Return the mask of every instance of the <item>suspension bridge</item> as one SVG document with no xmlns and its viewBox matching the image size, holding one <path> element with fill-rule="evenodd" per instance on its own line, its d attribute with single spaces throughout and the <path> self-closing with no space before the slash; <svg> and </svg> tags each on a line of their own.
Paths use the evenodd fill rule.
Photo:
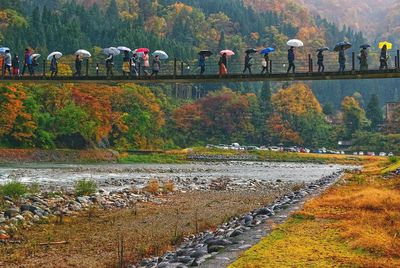
<svg viewBox="0 0 400 268">
<path fill-rule="evenodd" d="M 133 72 L 126 75 L 122 75 L 122 59 L 116 60 L 113 76 L 106 76 L 106 71 L 103 63 L 97 63 L 94 61 L 85 60 L 82 67 L 82 72 L 80 76 L 74 76 L 74 60 L 60 60 L 58 75 L 53 78 L 50 74 L 47 61 L 42 61 L 40 65 L 35 68 L 35 73 L 32 77 L 28 75 L 11 77 L 4 73 L 0 78 L 0 83 L 104 83 L 108 84 L 117 83 L 135 83 L 140 84 L 163 83 L 177 83 L 181 84 L 190 83 L 217 83 L 240 82 L 256 82 L 269 81 L 273 82 L 298 81 L 349 80 L 378 79 L 387 79 L 400 78 L 400 73 L 399 50 L 394 55 L 388 62 L 388 69 L 384 70 L 379 70 L 379 60 L 378 53 L 370 53 L 370 59 L 369 70 L 365 71 L 360 71 L 356 58 L 355 51 L 347 55 L 348 60 L 346 72 L 338 72 L 337 56 L 333 53 L 326 55 L 324 63 L 325 65 L 325 72 L 316 72 L 317 67 L 311 56 L 296 59 L 296 73 L 286 73 L 287 67 L 287 62 L 278 58 L 269 60 L 268 68 L 268 72 L 261 74 L 260 71 L 261 67 L 257 64 L 253 64 L 252 69 L 252 74 L 247 73 L 243 74 L 243 64 L 232 59 L 228 63 L 229 74 L 221 76 L 218 73 L 218 65 L 216 61 L 208 60 L 206 68 L 206 72 L 200 76 L 197 61 L 188 62 L 186 61 L 171 60 L 166 62 L 162 62 L 161 70 L 157 76 L 151 76 L 147 75 L 146 70 L 139 65 L 136 67 L 137 74 L 133 75 Z"/>
</svg>

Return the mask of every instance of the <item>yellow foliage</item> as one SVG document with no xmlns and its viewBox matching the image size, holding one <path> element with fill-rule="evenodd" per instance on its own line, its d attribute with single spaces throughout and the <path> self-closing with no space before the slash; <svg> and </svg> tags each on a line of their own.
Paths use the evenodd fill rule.
<svg viewBox="0 0 400 268">
<path fill-rule="evenodd" d="M 150 180 L 144 189 L 146 191 L 152 194 L 157 194 L 159 192 L 160 186 L 159 182 L 156 180 L 151 180 L 151 182 Z"/>
<path fill-rule="evenodd" d="M 319 113 L 323 111 L 320 104 L 310 88 L 306 85 L 301 83 L 299 84 L 295 84 L 285 89 L 280 90 L 272 96 L 272 104 L 275 110 L 276 111 L 281 114 L 286 114 L 298 116 L 304 115 L 313 110 Z"/>
<path fill-rule="evenodd" d="M 303 210 L 293 215 L 292 219 L 280 226 L 258 244 L 243 254 L 239 260 L 232 264 L 230 268 L 243 267 L 400 267 L 400 184 L 398 179 L 384 180 L 376 173 L 364 172 L 345 175 L 344 181 L 330 189 L 322 196 L 307 202 Z M 379 167 L 383 162 L 381 158 L 376 158 L 374 167 Z"/>
</svg>

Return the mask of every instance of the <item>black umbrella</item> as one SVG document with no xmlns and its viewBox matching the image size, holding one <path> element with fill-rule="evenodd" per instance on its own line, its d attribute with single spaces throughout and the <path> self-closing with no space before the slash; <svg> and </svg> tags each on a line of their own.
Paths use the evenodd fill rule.
<svg viewBox="0 0 400 268">
<path fill-rule="evenodd" d="M 352 47 L 352 44 L 348 42 L 341 42 L 337 43 L 334 49 L 334 51 L 339 51 L 342 46 L 343 46 L 344 50 L 348 49 Z"/>
<path fill-rule="evenodd" d="M 208 50 L 203 50 L 201 51 L 197 54 L 202 55 L 203 55 L 207 57 L 209 57 L 214 54 L 210 51 Z"/>
<path fill-rule="evenodd" d="M 315 51 L 318 52 L 323 51 L 321 52 L 325 51 L 327 51 L 331 50 L 327 47 L 322 47 L 324 48 L 320 48 Z"/>
<path fill-rule="evenodd" d="M 258 51 L 256 49 L 252 48 L 245 51 L 245 52 L 249 54 L 251 53 L 255 53 Z"/>
<path fill-rule="evenodd" d="M 368 44 L 364 44 L 359 47 L 364 49 L 365 47 L 365 49 L 370 47 L 370 45 Z"/>
</svg>

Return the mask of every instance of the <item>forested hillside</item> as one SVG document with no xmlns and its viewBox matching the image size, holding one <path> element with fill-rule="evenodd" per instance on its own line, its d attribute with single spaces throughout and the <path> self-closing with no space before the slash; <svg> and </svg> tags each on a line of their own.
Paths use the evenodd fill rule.
<svg viewBox="0 0 400 268">
<path fill-rule="evenodd" d="M 142 87 L 130 85 L 112 86 L 86 85 L 9 85 L 0 87 L 0 146 L 12 147 L 65 148 L 108 147 L 120 149 L 149 149 L 236 142 L 251 144 L 268 144 L 281 143 L 314 147 L 323 146 L 336 146 L 337 140 L 363 137 L 364 131 L 377 131 L 377 125 L 382 124 L 381 108 L 384 101 L 397 99 L 400 95 L 396 80 L 367 82 L 321 82 L 308 85 L 256 84 L 202 85 L 195 86 L 204 94 L 200 100 L 181 100 L 173 98 L 172 90 L 170 86 Z M 170 56 L 185 60 L 195 59 L 199 49 L 217 50 L 228 48 L 234 50 L 238 55 L 231 60 L 241 61 L 244 50 L 251 47 L 276 46 L 276 55 L 285 58 L 288 38 L 299 38 L 305 42 L 305 48 L 298 54 L 315 53 L 315 48 L 327 45 L 331 46 L 338 41 L 347 40 L 353 43 L 355 48 L 365 41 L 362 33 L 354 31 L 350 28 L 339 28 L 326 20 L 313 17 L 309 11 L 293 1 L 219 0 L 186 0 L 178 2 L 171 0 L 104 0 L 82 1 L 46 0 L 0 0 L 0 44 L 22 55 L 24 48 L 29 47 L 42 54 L 56 50 L 62 51 L 66 55 L 74 53 L 78 48 L 85 48 L 100 57 L 100 47 L 124 45 L 132 48 L 141 47 L 166 50 Z M 379 118 L 374 118 L 368 111 L 368 104 L 372 99 Z M 378 136 L 380 149 L 386 148 L 389 144 L 385 137 Z M 334 125 L 328 122 L 332 119 L 338 123 Z"/>
</svg>

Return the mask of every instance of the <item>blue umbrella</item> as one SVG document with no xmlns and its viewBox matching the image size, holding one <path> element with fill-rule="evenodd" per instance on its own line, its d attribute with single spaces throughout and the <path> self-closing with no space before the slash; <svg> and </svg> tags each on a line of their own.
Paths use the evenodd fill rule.
<svg viewBox="0 0 400 268">
<path fill-rule="evenodd" d="M 275 51 L 275 49 L 271 47 L 268 47 L 263 50 L 259 52 L 261 53 L 259 54 L 267 54 Z"/>
</svg>

